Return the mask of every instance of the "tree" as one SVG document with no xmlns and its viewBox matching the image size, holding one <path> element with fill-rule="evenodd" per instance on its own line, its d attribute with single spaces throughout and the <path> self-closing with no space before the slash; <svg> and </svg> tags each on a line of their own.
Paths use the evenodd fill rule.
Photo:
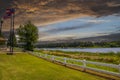
<svg viewBox="0 0 120 80">
<path fill-rule="evenodd" d="M 21 25 L 20 26 L 17 31 L 19 38 L 20 42 L 24 43 L 25 45 L 24 44 L 24 49 L 27 50 L 33 51 L 34 47 L 34 44 L 37 42 L 38 38 L 38 30 L 36 26 L 34 25 L 29 21 L 30 22 L 25 23 L 27 24 Z"/>
</svg>

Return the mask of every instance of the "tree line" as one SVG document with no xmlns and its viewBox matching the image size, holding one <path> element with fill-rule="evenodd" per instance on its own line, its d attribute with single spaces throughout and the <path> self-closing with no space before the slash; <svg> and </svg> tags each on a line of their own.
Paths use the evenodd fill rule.
<svg viewBox="0 0 120 80">
<path fill-rule="evenodd" d="M 81 48 L 94 47 L 120 47 L 120 41 L 116 41 L 106 42 L 88 42 L 90 41 L 86 42 L 81 42 L 83 41 L 79 42 L 74 42 L 68 43 L 70 42 L 60 43 L 54 43 L 40 44 L 36 45 L 36 47 L 41 48 L 57 48 L 55 47 L 64 48 Z"/>
</svg>

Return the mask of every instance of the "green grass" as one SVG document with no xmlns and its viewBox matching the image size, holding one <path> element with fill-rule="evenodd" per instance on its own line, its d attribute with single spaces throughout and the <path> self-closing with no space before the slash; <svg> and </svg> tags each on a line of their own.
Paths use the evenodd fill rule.
<svg viewBox="0 0 120 80">
<path fill-rule="evenodd" d="M 28 54 L 18 54 L 12 55 L 0 54 L 0 80 L 105 80 L 105 79 L 100 77 L 89 74 L 74 70 L 67 68 L 63 66 L 57 65 L 47 61 L 41 59 L 30 55 Z"/>
<path fill-rule="evenodd" d="M 14 51 L 16 52 L 20 52 L 24 50 L 22 48 L 14 47 Z"/>
</svg>

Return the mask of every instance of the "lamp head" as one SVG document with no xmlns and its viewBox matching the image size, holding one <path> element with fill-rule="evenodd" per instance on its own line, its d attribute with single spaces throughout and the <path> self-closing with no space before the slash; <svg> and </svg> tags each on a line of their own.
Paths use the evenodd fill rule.
<svg viewBox="0 0 120 80">
<path fill-rule="evenodd" d="M 1 23 L 1 25 L 4 21 L 4 20 L 2 17 L 0 21 Z"/>
</svg>

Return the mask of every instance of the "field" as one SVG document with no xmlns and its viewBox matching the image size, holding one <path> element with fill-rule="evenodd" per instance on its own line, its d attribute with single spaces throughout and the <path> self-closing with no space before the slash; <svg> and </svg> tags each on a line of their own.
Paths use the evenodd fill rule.
<svg viewBox="0 0 120 80">
<path fill-rule="evenodd" d="M 106 79 L 96 76 L 82 72 L 70 69 L 63 66 L 57 65 L 41 59 L 30 55 L 28 54 L 21 54 L 23 53 L 19 54 L 9 55 L 4 54 L 0 54 L 0 80 L 106 80 Z"/>
<path fill-rule="evenodd" d="M 72 58 L 79 59 L 83 60 L 84 59 L 91 61 L 103 62 L 106 63 L 119 64 L 120 62 L 120 53 L 116 53 L 116 54 L 112 52 L 106 53 L 97 53 L 83 52 L 72 52 L 58 51 L 52 51 L 48 50 L 50 51 L 46 50 L 39 50 L 36 52 L 41 52 L 42 53 L 54 55 L 58 56 L 62 56 Z"/>
</svg>

